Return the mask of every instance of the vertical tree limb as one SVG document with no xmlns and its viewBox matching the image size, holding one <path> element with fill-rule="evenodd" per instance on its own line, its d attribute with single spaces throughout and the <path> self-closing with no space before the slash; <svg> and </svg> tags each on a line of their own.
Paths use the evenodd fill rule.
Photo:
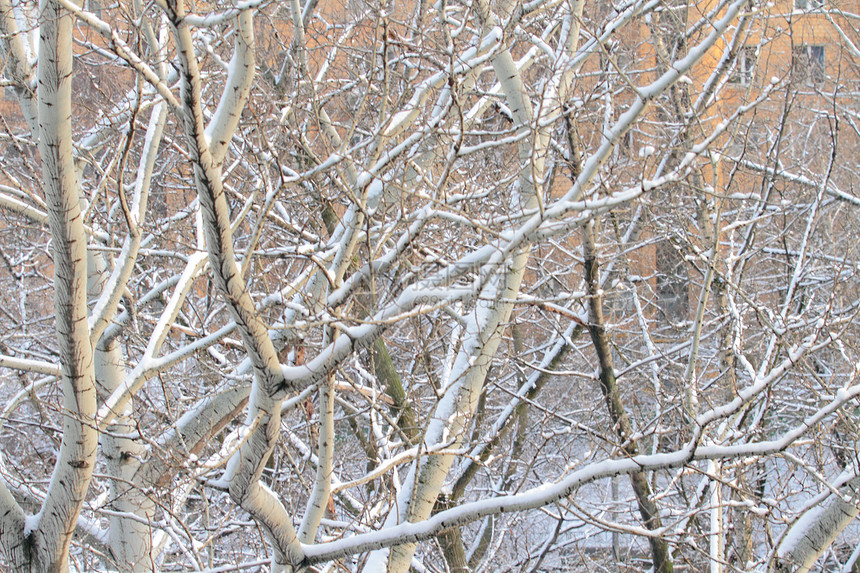
<svg viewBox="0 0 860 573">
<path fill-rule="evenodd" d="M 33 564 L 44 572 L 67 571 L 69 544 L 94 468 L 98 439 L 95 424 L 96 402 L 93 355 L 87 319 L 87 264 L 86 237 L 78 190 L 71 130 L 72 50 L 72 17 L 54 0 L 45 0 L 41 3 L 39 58 L 39 94 L 40 152 L 54 253 L 56 330 L 62 374 L 62 403 L 63 435 L 58 458 L 37 526 L 31 534 Z"/>
<path fill-rule="evenodd" d="M 594 222 L 592 221 L 582 227 L 582 247 L 584 262 L 584 276 L 587 288 L 589 314 L 588 329 L 598 358 L 600 387 L 604 397 L 612 426 L 624 455 L 633 457 L 639 454 L 638 444 L 633 438 L 633 428 L 622 403 L 615 376 L 611 347 L 605 325 L 602 308 L 603 302 L 599 284 L 599 265 L 596 252 Z M 658 508 L 653 500 L 650 485 L 645 472 L 634 472 L 629 475 L 643 522 L 646 528 L 652 531 L 658 530 L 663 527 Z M 666 540 L 656 536 L 647 538 L 651 547 L 654 571 L 658 573 L 672 573 L 673 567 L 671 556 Z"/>
</svg>

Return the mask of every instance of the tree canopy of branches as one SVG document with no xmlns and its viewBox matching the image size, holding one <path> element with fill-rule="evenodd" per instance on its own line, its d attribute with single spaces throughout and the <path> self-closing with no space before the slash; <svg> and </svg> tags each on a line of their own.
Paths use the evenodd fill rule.
<svg viewBox="0 0 860 573">
<path fill-rule="evenodd" d="M 858 428 L 858 275 L 859 3 L 723 0 L 522 1 L 246 0 L 240 2 L 0 0 L 0 120 L 0 567 L 5 571 L 439 571 L 760 571 L 860 571 Z"/>
</svg>

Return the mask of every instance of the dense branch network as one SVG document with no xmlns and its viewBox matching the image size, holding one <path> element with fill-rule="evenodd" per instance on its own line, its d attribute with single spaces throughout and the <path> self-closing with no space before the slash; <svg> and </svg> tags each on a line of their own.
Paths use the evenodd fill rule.
<svg viewBox="0 0 860 573">
<path fill-rule="evenodd" d="M 80 4 L 67 0 L 0 2 L 0 78 L 8 96 L 1 100 L 0 233 L 0 568 L 7 570 L 216 570 L 225 565 L 279 571 L 589 570 L 611 558 L 630 569 L 646 559 L 656 571 L 806 571 L 832 562 L 850 571 L 860 556 L 850 525 L 857 514 L 857 285 L 856 104 L 847 85 L 858 77 L 853 5 L 763 6 L 743 0 L 686 3 L 634 0 L 617 4 L 572 2 L 277 2 Z"/>
</svg>

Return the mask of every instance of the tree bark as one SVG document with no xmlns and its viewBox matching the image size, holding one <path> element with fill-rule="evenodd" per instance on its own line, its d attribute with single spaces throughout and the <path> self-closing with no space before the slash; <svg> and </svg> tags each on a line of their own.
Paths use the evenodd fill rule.
<svg viewBox="0 0 860 573">
<path fill-rule="evenodd" d="M 599 287 L 599 264 L 596 252 L 594 222 L 588 222 L 582 229 L 582 237 L 585 281 L 587 287 L 589 314 L 588 329 L 598 358 L 600 387 L 604 397 L 612 426 L 624 454 L 632 458 L 639 454 L 638 442 L 632 440 L 633 428 L 622 402 L 615 376 L 611 348 L 603 317 L 602 296 Z M 642 520 L 646 528 L 652 531 L 658 530 L 663 527 L 659 511 L 653 499 L 647 476 L 644 472 L 635 472 L 630 474 L 630 478 Z M 667 541 L 654 535 L 648 538 L 651 549 L 654 571 L 658 573 L 673 573 L 673 564 Z"/>
<path fill-rule="evenodd" d="M 87 319 L 87 267 L 86 236 L 79 197 L 71 132 L 72 18 L 55 0 L 43 0 L 40 14 L 39 73 L 39 147 L 53 248 L 56 328 L 62 376 L 62 440 L 58 457 L 44 503 L 32 531 L 9 532 L 18 539 L 10 556 L 14 570 L 27 571 L 64 572 L 68 570 L 69 546 L 95 465 L 98 437 L 95 426 L 96 400 L 93 353 Z"/>
<path fill-rule="evenodd" d="M 840 495 L 831 493 L 822 501 L 810 509 L 794 522 L 776 550 L 773 566 L 773 573 L 805 573 L 810 570 L 817 560 L 831 545 L 835 539 L 860 513 L 860 477 L 855 476 L 838 488 Z M 848 497 L 849 502 L 841 496 Z"/>
</svg>

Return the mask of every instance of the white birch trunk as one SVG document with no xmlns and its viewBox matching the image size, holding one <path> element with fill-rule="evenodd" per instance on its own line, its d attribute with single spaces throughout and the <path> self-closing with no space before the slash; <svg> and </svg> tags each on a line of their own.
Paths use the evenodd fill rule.
<svg viewBox="0 0 860 573">
<path fill-rule="evenodd" d="M 255 65 L 255 53 L 253 19 L 253 12 L 249 10 L 241 11 L 236 20 L 234 36 L 235 40 L 234 54 L 229 64 L 227 83 L 223 90 L 222 96 L 218 106 L 205 131 L 206 139 L 215 164 L 220 165 L 226 155 L 229 145 L 247 101 L 254 77 Z"/>
<path fill-rule="evenodd" d="M 462 443 L 492 361 L 513 307 L 512 303 L 517 297 L 529 255 L 528 244 L 520 247 L 512 259 L 503 263 L 505 272 L 490 280 L 478 298 L 482 301 L 469 317 L 466 338 L 448 378 L 448 389 L 437 407 L 424 439 L 425 447 L 432 448 L 452 441 L 451 448 L 458 448 Z M 410 475 L 398 496 L 397 507 L 386 525 L 393 525 L 398 520 L 417 522 L 428 519 L 455 458 L 451 454 L 428 456 Z M 507 50 L 492 60 L 494 70 L 501 84 L 520 129 L 529 129 L 533 114 L 531 105 L 512 57 Z M 543 180 L 544 150 L 536 148 L 533 135 L 518 144 L 518 155 L 521 166 L 519 181 L 523 204 L 513 208 L 536 209 L 541 201 L 536 185 L 536 179 Z M 394 546 L 390 551 L 377 551 L 370 558 L 365 570 L 370 571 L 381 567 L 387 559 L 387 571 L 394 573 L 408 571 L 416 545 L 412 543 Z M 485 27 L 493 27 L 495 19 L 484 5 Z"/>
<path fill-rule="evenodd" d="M 334 382 L 334 374 L 327 378 L 326 382 L 320 385 L 320 401 L 318 448 L 318 460 L 313 490 L 307 504 L 306 510 L 299 532 L 299 538 L 302 543 L 310 544 L 314 542 L 316 532 L 324 515 L 331 495 L 331 487 L 333 467 L 334 443 L 334 399 L 335 395 Z"/>
<path fill-rule="evenodd" d="M 436 413 L 425 435 L 425 447 L 435 447 L 452 440 L 453 449 L 460 446 L 481 392 L 490 366 L 513 308 L 512 302 L 517 297 L 529 256 L 529 244 L 523 244 L 516 251 L 511 260 L 504 263 L 505 272 L 490 281 L 478 297 L 480 301 L 494 301 L 480 305 L 469 319 L 467 338 L 450 373 L 448 390 L 437 407 Z M 415 523 L 428 518 L 454 461 L 453 455 L 435 455 L 427 458 L 410 476 L 398 497 L 398 508 L 386 525 L 392 525 L 398 519 Z M 514 199 L 513 208 L 529 210 L 542 208 L 542 188 L 545 176 L 545 156 L 550 134 L 548 129 L 541 129 L 519 142 L 518 146 L 520 199 Z M 491 60 L 494 70 L 511 109 L 516 124 L 523 130 L 532 129 L 534 112 L 518 69 L 509 51 L 505 50 Z M 395 572 L 408 570 L 416 544 L 394 546 L 390 551 L 376 551 L 371 557 L 365 570 L 370 571 L 380 567 L 387 558 L 387 571 Z M 540 111 L 547 113 L 565 98 L 573 77 L 570 70 L 556 76 L 546 95 L 547 108 L 542 107 Z M 574 7 L 575 16 L 568 29 L 564 47 L 560 52 L 566 59 L 578 45 L 579 23 L 583 2 L 575 2 Z M 486 3 L 480 2 L 479 7 L 486 32 L 499 22 Z"/>
<path fill-rule="evenodd" d="M 712 479 L 710 483 L 711 494 L 710 497 L 710 536 L 709 543 L 710 565 L 710 573 L 722 573 L 725 560 L 724 541 L 724 526 L 721 482 L 719 479 Z M 718 478 L 721 477 L 721 464 L 717 461 L 710 461 L 708 464 L 708 473 Z"/>
<path fill-rule="evenodd" d="M 817 560 L 830 546 L 836 538 L 860 513 L 860 477 L 854 477 L 838 490 L 840 495 L 832 493 L 805 513 L 793 523 L 776 550 L 773 571 L 780 573 L 787 572 L 804 573 L 810 570 Z"/>
<path fill-rule="evenodd" d="M 134 435 L 138 430 L 131 416 L 131 405 L 127 403 L 101 439 L 101 446 L 110 477 L 110 509 L 116 513 L 110 515 L 109 544 L 115 561 L 120 570 L 135 573 L 153 570 L 151 551 L 152 526 L 147 524 L 153 520 L 155 507 L 153 502 L 134 481 L 135 474 L 146 455 L 146 447 L 142 443 L 127 436 Z M 121 384 L 126 375 L 125 361 L 119 344 L 115 340 L 107 343 L 106 348 L 97 348 L 95 354 L 95 368 L 98 385 L 108 394 Z"/>
<path fill-rule="evenodd" d="M 272 571 L 286 571 L 302 559 L 302 551 L 290 515 L 272 491 L 259 482 L 266 462 L 275 447 L 280 430 L 281 397 L 288 388 L 272 341 L 265 324 L 258 315 L 235 259 L 229 209 L 225 196 L 219 164 L 233 131 L 224 131 L 222 125 L 217 128 L 220 159 L 212 154 L 204 131 L 200 73 L 182 0 L 174 0 L 162 6 L 173 27 L 180 64 L 183 108 L 181 112 L 201 210 L 202 224 L 214 280 L 236 322 L 255 373 L 254 385 L 249 404 L 245 431 L 251 434 L 230 461 L 226 477 L 231 498 L 259 522 L 268 535 L 274 549 Z M 224 122 L 241 112 L 230 106 L 244 106 L 244 98 L 235 99 L 228 95 L 218 110 Z M 252 53 L 242 55 L 243 65 L 232 72 L 254 74 Z M 251 45 L 254 36 L 246 29 L 244 43 Z M 243 23 L 251 26 L 250 18 Z"/>
<path fill-rule="evenodd" d="M 19 27 L 12 4 L 9 0 L 0 0 L 0 50 L 5 53 L 4 71 L 8 71 L 15 84 L 12 88 L 18 100 L 21 111 L 34 139 L 38 139 L 40 131 L 38 120 L 38 103 L 36 93 L 36 71 L 31 63 L 31 59 L 27 45 L 24 41 L 24 33 Z"/>
<path fill-rule="evenodd" d="M 54 0 L 44 0 L 40 6 L 39 91 L 40 154 L 54 250 L 56 328 L 62 375 L 62 404 L 63 432 L 62 443 L 43 507 L 31 532 L 21 533 L 29 547 L 28 563 L 15 563 L 16 567 L 51 572 L 68 571 L 69 546 L 95 464 L 98 437 L 94 422 L 96 410 L 93 353 L 87 319 L 87 263 L 86 240 L 76 178 L 71 131 L 72 19 Z"/>
</svg>

